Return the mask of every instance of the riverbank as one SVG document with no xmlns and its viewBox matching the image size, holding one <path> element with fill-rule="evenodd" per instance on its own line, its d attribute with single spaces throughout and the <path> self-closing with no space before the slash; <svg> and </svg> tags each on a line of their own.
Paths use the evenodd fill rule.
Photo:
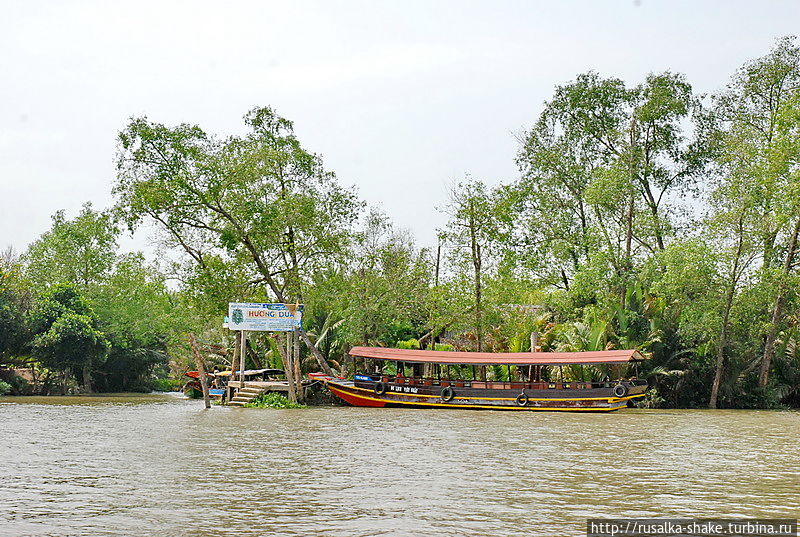
<svg viewBox="0 0 800 537">
<path fill-rule="evenodd" d="M 243 410 L 221 407 L 204 410 L 198 402 L 169 395 L 115 394 L 107 396 L 0 397 L 0 413 L 4 426 L 4 442 L 0 449 L 0 518 L 12 534 L 192 535 L 235 534 L 245 536 L 270 534 L 360 536 L 387 534 L 576 535 L 585 533 L 585 518 L 592 516 L 794 517 L 800 509 L 799 451 L 795 431 L 800 430 L 800 413 L 791 411 L 626 410 L 606 416 L 565 413 L 522 414 L 429 410 L 312 407 L 306 410 Z"/>
<path fill-rule="evenodd" d="M 168 402 L 178 400 L 192 400 L 180 392 L 153 392 L 149 393 L 129 392 L 122 392 L 118 393 L 101 393 L 66 395 L 32 395 L 0 396 L 0 404 L 26 404 L 59 405 L 83 404 L 87 405 L 104 404 L 110 405 L 125 404 L 145 404 L 157 402 Z"/>
</svg>

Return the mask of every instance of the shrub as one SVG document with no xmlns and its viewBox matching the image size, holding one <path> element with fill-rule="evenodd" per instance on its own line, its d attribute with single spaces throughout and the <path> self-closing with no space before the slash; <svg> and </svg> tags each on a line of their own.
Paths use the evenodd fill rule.
<svg viewBox="0 0 800 537">
<path fill-rule="evenodd" d="M 286 397 L 274 392 L 270 392 L 268 393 L 262 393 L 250 402 L 244 405 L 246 408 L 263 408 L 286 409 L 291 409 L 306 408 L 306 406 L 289 401 Z"/>
<path fill-rule="evenodd" d="M 12 387 L 9 383 L 2 381 L 0 381 L 0 395 L 5 395 L 11 392 L 12 391 Z"/>
<path fill-rule="evenodd" d="M 179 391 L 184 381 L 180 380 L 167 378 L 158 378 L 150 381 L 150 387 L 152 391 L 162 392 Z"/>
<path fill-rule="evenodd" d="M 32 391 L 32 386 L 25 378 L 12 372 L 4 371 L 5 374 L 3 378 L 0 378 L 0 382 L 6 386 L 0 386 L 0 395 L 10 394 L 11 395 L 29 395 Z"/>
<path fill-rule="evenodd" d="M 637 408 L 648 409 L 662 408 L 666 400 L 660 396 L 655 388 L 652 388 L 646 392 L 645 397 L 639 398 L 633 403 Z"/>
</svg>

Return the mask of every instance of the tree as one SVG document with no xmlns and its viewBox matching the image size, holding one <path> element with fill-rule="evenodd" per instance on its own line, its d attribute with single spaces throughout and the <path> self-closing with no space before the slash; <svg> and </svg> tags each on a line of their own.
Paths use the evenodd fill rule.
<svg viewBox="0 0 800 537">
<path fill-rule="evenodd" d="M 321 272 L 311 293 L 312 315 L 320 312 L 342 321 L 335 330 L 347 344 L 394 346 L 401 340 L 418 337 L 426 322 L 426 303 L 431 276 L 427 250 L 417 250 L 410 235 L 394 228 L 383 215 L 373 211 L 366 217 L 363 230 L 356 235 L 348 259 L 333 270 Z"/>
<path fill-rule="evenodd" d="M 764 278 L 772 280 L 775 289 L 759 372 L 759 386 L 767 385 L 778 333 L 782 325 L 785 303 L 792 286 L 790 282 L 795 271 L 800 229 L 800 87 L 800 49 L 795 45 L 793 36 L 779 39 L 770 53 L 743 66 L 733 78 L 726 91 L 716 95 L 710 139 L 716 144 L 717 162 L 724 183 L 733 181 L 745 183 L 741 190 L 746 192 L 758 219 L 757 239 L 760 244 Z"/>
<path fill-rule="evenodd" d="M 714 199 L 718 211 L 709 226 L 721 250 L 718 255 L 722 262 L 722 290 L 721 317 L 713 379 L 709 400 L 709 408 L 717 408 L 720 385 L 722 380 L 730 342 L 731 316 L 737 292 L 742 284 L 745 275 L 756 257 L 752 239 L 753 217 L 752 205 L 747 202 L 747 193 L 735 188 L 737 184 L 733 183 L 726 188 L 718 190 Z"/>
<path fill-rule="evenodd" d="M 451 188 L 449 202 L 445 211 L 450 217 L 445 236 L 454 251 L 456 264 L 467 263 L 471 269 L 473 280 L 473 286 L 476 345 L 479 352 L 483 350 L 484 314 L 483 299 L 484 275 L 489 258 L 500 239 L 503 229 L 503 219 L 507 212 L 507 206 L 502 202 L 502 198 L 488 191 L 484 183 L 469 178 Z"/>
<path fill-rule="evenodd" d="M 63 376 L 62 393 L 66 390 L 66 379 L 79 370 L 83 372 L 83 389 L 88 392 L 92 392 L 91 368 L 104 358 L 109 346 L 104 334 L 100 331 L 97 317 L 86 299 L 80 295 L 75 286 L 68 284 L 57 284 L 38 299 L 30 315 L 29 322 L 34 338 L 32 343 L 33 353 L 44 366 L 61 372 Z"/>
<path fill-rule="evenodd" d="M 649 252 L 664 250 L 667 237 L 672 233 L 675 197 L 689 190 L 705 162 L 705 152 L 699 141 L 690 141 L 683 132 L 683 125 L 697 107 L 691 88 L 682 75 L 667 72 L 649 75 L 643 84 L 628 89 L 620 79 L 604 79 L 592 72 L 578 76 L 574 82 L 559 87 L 532 129 L 524 135 L 517 160 L 523 178 L 517 183 L 520 236 L 515 242 L 539 255 L 533 264 L 551 266 L 542 259 L 555 259 L 555 272 L 548 275 L 551 282 L 569 288 L 571 276 L 601 250 L 612 265 L 624 288 L 624 281 L 632 267 L 632 258 L 639 249 Z"/>
<path fill-rule="evenodd" d="M 127 254 L 119 257 L 105 283 L 92 298 L 93 308 L 99 319 L 99 325 L 110 343 L 107 357 L 99 367 L 100 389 L 104 391 L 138 391 L 150 389 L 150 377 L 158 367 L 165 369 L 168 362 L 168 349 L 178 345 L 180 331 L 189 329 L 185 313 L 187 308 L 183 307 L 179 299 L 166 289 L 164 278 L 160 272 L 146 263 L 142 254 Z"/>
<path fill-rule="evenodd" d="M 118 231 L 110 213 L 93 211 L 91 203 L 85 203 L 78 216 L 68 221 L 63 210 L 56 212 L 52 219 L 53 223 L 51 229 L 30 245 L 24 256 L 27 274 L 37 287 L 44 288 L 61 283 L 70 283 L 87 292 L 93 286 L 101 283 L 108 275 L 114 263 Z"/>
<path fill-rule="evenodd" d="M 0 362 L 8 363 L 14 361 L 15 357 L 26 354 L 25 346 L 26 336 L 25 316 L 30 307 L 31 295 L 29 284 L 24 278 L 22 266 L 13 250 L 9 248 L 0 257 Z"/>
<path fill-rule="evenodd" d="M 198 270 L 211 279 L 220 266 L 241 264 L 248 279 L 243 283 L 252 289 L 263 288 L 280 303 L 302 301 L 309 274 L 343 252 L 350 238 L 350 229 L 361 205 L 354 195 L 336 182 L 334 174 L 325 170 L 320 157 L 303 148 L 294 133 L 292 123 L 268 108 L 255 108 L 245 115 L 248 135 L 217 140 L 196 126 L 182 125 L 172 128 L 141 118 L 132 120 L 119 135 L 118 178 L 114 191 L 118 200 L 117 208 L 132 228 L 148 217 L 158 223 L 176 245 L 192 258 Z M 304 330 L 301 335 L 323 370 L 330 373 L 330 368 Z"/>
</svg>

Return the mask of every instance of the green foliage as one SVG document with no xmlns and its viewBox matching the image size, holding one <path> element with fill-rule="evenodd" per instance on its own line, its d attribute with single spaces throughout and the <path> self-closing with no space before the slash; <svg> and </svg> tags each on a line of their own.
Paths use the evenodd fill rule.
<svg viewBox="0 0 800 537">
<path fill-rule="evenodd" d="M 83 388 L 87 391 L 92 391 L 91 370 L 104 360 L 110 344 L 100 329 L 97 317 L 86 299 L 71 284 L 56 284 L 37 300 L 29 316 L 29 323 L 34 337 L 31 345 L 33 354 L 44 367 L 61 372 L 64 379 L 61 391 L 66 391 L 66 381 L 69 375 L 82 373 Z"/>
<path fill-rule="evenodd" d="M 150 381 L 150 390 L 158 392 L 166 392 L 179 391 L 184 381 L 178 379 L 162 378 L 158 378 Z"/>
<path fill-rule="evenodd" d="M 262 393 L 250 402 L 243 405 L 247 408 L 262 408 L 285 409 L 297 409 L 306 408 L 306 406 L 301 404 L 291 402 L 285 397 L 275 392 L 270 392 L 266 393 Z"/>
<path fill-rule="evenodd" d="M 243 295 L 253 282 L 260 284 L 279 301 L 300 297 L 309 276 L 335 259 L 344 251 L 351 237 L 350 230 L 360 206 L 354 194 L 337 183 L 334 175 L 324 169 L 321 158 L 303 148 L 294 134 L 292 123 L 268 108 L 254 108 L 243 118 L 250 131 L 244 136 L 218 139 L 205 133 L 200 127 L 185 125 L 170 127 L 141 118 L 132 120 L 119 135 L 118 181 L 114 189 L 119 213 L 131 228 L 147 218 L 156 222 L 168 235 L 173 244 L 184 251 L 193 262 L 191 269 L 204 294 L 222 298 Z M 212 305 L 216 310 L 222 305 L 221 301 Z"/>
<path fill-rule="evenodd" d="M 10 386 L 10 391 L 6 392 L 15 395 L 28 395 L 32 394 L 32 386 L 26 379 L 21 376 L 16 374 L 12 371 L 4 371 L 4 374 L 2 380 Z"/>
<path fill-rule="evenodd" d="M 323 348 L 327 354 L 335 350 L 344 355 L 352 345 L 369 345 L 392 346 L 398 341 L 420 336 L 427 320 L 426 305 L 430 275 L 427 253 L 416 248 L 407 234 L 397 232 L 378 213 L 371 213 L 366 219 L 362 229 L 354 237 L 347 263 L 317 274 L 307 294 L 307 317 L 312 321 L 306 325 L 309 331 L 319 333 Z"/>
<path fill-rule="evenodd" d="M 401 349 L 420 349 L 420 344 L 418 339 L 412 338 L 408 340 L 397 341 L 395 347 Z"/>
<path fill-rule="evenodd" d="M 180 326 L 184 320 L 179 317 L 176 310 L 179 306 L 165 287 L 164 278 L 158 271 L 146 264 L 141 254 L 120 256 L 106 283 L 94 296 L 94 308 L 100 319 L 100 323 L 110 342 L 108 357 L 100 367 L 99 388 L 105 391 L 133 391 L 135 387 L 146 390 L 150 373 L 156 370 L 165 371 L 168 361 L 167 353 L 170 346 L 176 344 L 177 335 L 186 327 Z"/>
<path fill-rule="evenodd" d="M 116 240 L 118 231 L 110 214 L 93 210 L 90 202 L 86 203 L 77 217 L 71 220 L 66 220 L 64 211 L 58 211 L 53 217 L 52 228 L 30 246 L 24 257 L 27 272 L 30 278 L 37 287 L 42 288 L 61 283 L 70 283 L 85 292 L 105 279 L 113 266 L 117 244 Z"/>
<path fill-rule="evenodd" d="M 1 380 L 0 381 L 0 396 L 5 395 L 6 395 L 12 392 L 12 386 L 8 383 Z"/>
<path fill-rule="evenodd" d="M 53 218 L 53 227 L 33 243 L 25 255 L 20 271 L 25 277 L 3 278 L 2 283 L 13 281 L 14 285 L 0 285 L 0 308 L 8 313 L 2 317 L 10 325 L 7 329 L 0 320 L 0 343 L 18 355 L 29 353 L 44 367 L 63 376 L 81 376 L 85 390 L 126 391 L 143 388 L 155 368 L 166 369 L 168 348 L 179 325 L 175 316 L 176 303 L 166 289 L 164 276 L 153 267 L 147 266 L 141 254 L 116 255 L 118 230 L 110 213 L 95 211 L 87 203 L 78 216 L 69 221 L 61 210 Z M 32 306 L 27 304 L 34 291 L 38 296 Z M 43 390 L 48 380 L 45 372 Z"/>
<path fill-rule="evenodd" d="M 21 271 L 21 267 L 15 259 L 10 259 L 0 264 L 0 363 L 14 363 L 14 357 L 25 353 L 25 345 L 27 336 L 25 322 L 25 315 L 30 306 L 30 291 Z"/>
<path fill-rule="evenodd" d="M 347 376 L 352 345 L 514 352 L 531 351 L 531 333 L 542 351 L 636 348 L 650 354 L 640 371 L 655 388 L 643 403 L 647 407 L 682 406 L 760 407 L 800 406 L 797 340 L 800 323 L 800 51 L 792 38 L 782 38 L 769 53 L 742 66 L 724 90 L 707 99 L 696 95 L 684 75 L 670 72 L 651 73 L 636 85 L 588 71 L 557 87 L 522 138 L 517 158 L 520 179 L 493 188 L 469 177 L 455 185 L 442 211 L 448 216 L 434 249 L 423 248 L 379 213 L 362 211 L 363 204 L 296 137 L 292 124 L 268 107 L 252 109 L 244 118 L 245 133 L 219 138 L 194 125 L 166 126 L 145 118 L 132 119 L 119 134 L 115 213 L 97 212 L 88 205 L 71 221 L 61 211 L 53 217 L 53 227 L 31 246 L 21 263 L 7 255 L 0 265 L 0 359 L 5 366 L 35 363 L 48 385 L 72 383 L 70 376 L 93 374 L 99 389 L 120 390 L 171 386 L 166 376 L 188 364 L 182 334 L 192 330 L 225 347 L 231 338 L 218 327 L 229 300 L 305 302 L 304 327 L 326 360 Z M 132 229 L 147 221 L 157 224 L 165 244 L 184 254 L 164 256 L 160 268 L 146 264 L 141 256 L 117 254 L 117 218 Z M 262 366 L 282 367 L 278 343 L 260 334 L 250 343 Z M 573 380 L 634 374 L 625 368 L 564 367 L 564 377 Z M 507 368 L 489 368 L 488 378 L 506 379 Z M 309 352 L 300 358 L 305 370 L 318 367 Z M 455 367 L 443 373 L 469 377 L 471 370 Z M 167 274 L 180 282 L 173 291 L 166 284 Z"/>
</svg>

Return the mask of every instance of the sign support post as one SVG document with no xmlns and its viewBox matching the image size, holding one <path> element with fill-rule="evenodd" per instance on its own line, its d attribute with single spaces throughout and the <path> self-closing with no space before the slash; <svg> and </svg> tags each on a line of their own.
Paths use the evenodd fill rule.
<svg viewBox="0 0 800 537">
<path fill-rule="evenodd" d="M 304 305 L 300 304 L 266 303 L 237 303 L 231 302 L 229 305 L 227 327 L 237 334 L 238 352 L 234 352 L 234 362 L 238 353 L 240 389 L 244 387 L 245 375 L 245 366 L 247 354 L 247 334 L 251 331 L 284 332 L 286 336 L 286 349 L 283 357 L 286 378 L 289 385 L 289 392 L 290 400 L 296 401 L 298 394 L 302 393 L 299 388 L 302 382 L 299 355 L 299 340 L 298 336 L 302 326 L 301 322 Z M 232 380 L 237 375 L 232 366 Z"/>
<path fill-rule="evenodd" d="M 247 355 L 247 332 L 244 330 L 240 330 L 240 337 L 239 357 L 240 371 L 240 388 L 244 387 L 245 368 L 245 364 Z"/>
</svg>

